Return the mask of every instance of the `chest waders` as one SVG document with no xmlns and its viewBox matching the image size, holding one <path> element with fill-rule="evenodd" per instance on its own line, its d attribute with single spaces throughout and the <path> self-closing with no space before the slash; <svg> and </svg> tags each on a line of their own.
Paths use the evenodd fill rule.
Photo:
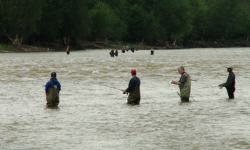
<svg viewBox="0 0 250 150">
<path fill-rule="evenodd" d="M 129 93 L 129 97 L 128 95 L 127 102 L 128 100 L 127 104 L 133 104 L 137 105 L 140 104 L 140 86 L 139 88 L 140 81 L 138 79 L 134 78 L 134 79 L 138 81 L 136 85 L 132 91 L 130 92 Z"/>
<path fill-rule="evenodd" d="M 59 102 L 60 102 L 59 99 L 59 88 L 58 83 L 54 83 L 51 81 L 50 81 L 52 85 L 52 87 L 47 89 L 49 90 L 48 91 L 46 99 L 47 99 L 47 106 L 50 107 L 54 107 L 58 106 Z"/>
<path fill-rule="evenodd" d="M 184 84 L 185 85 L 180 86 L 182 85 L 179 85 L 180 93 L 180 97 L 182 102 L 188 102 L 189 100 L 191 88 L 191 83 L 190 76 L 186 73 L 182 74 L 186 76 L 187 76 L 186 80 Z"/>
</svg>

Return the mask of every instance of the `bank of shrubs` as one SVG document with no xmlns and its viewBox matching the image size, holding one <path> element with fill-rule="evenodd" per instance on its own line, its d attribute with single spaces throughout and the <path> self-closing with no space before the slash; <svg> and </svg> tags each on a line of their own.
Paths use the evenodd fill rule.
<svg viewBox="0 0 250 150">
<path fill-rule="evenodd" d="M 247 42 L 250 32 L 250 0 L 0 0 L 0 36 L 1 40 L 7 41 L 17 46 L 23 43 L 28 44 L 33 44 L 37 42 L 53 42 L 60 40 L 60 45 L 79 45 L 79 41 L 85 40 L 90 41 L 105 41 L 109 40 L 118 41 L 139 42 L 152 43 L 156 44 L 169 42 L 171 44 L 175 41 L 183 44 L 194 41 L 214 41 L 216 40 L 227 41 L 231 39 L 245 39 Z"/>
</svg>

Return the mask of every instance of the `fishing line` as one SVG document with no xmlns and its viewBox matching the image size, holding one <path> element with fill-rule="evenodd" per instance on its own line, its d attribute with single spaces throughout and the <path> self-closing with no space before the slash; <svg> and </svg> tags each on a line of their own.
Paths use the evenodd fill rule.
<svg viewBox="0 0 250 150">
<path fill-rule="evenodd" d="M 170 80 L 169 84 L 172 85 L 172 80 Z M 194 98 L 190 96 L 188 96 L 194 100 L 192 101 L 197 101 L 195 100 L 194 99 Z M 181 99 L 181 97 L 178 91 L 177 92 L 178 95 Z M 171 85 L 170 87 L 172 87 Z M 196 79 L 196 81 L 197 81 L 197 80 Z"/>
<path fill-rule="evenodd" d="M 123 91 L 123 90 L 118 88 L 109 86 L 107 85 L 102 85 L 113 89 L 115 89 L 121 91 Z M 122 93 L 125 94 L 124 92 Z"/>
<path fill-rule="evenodd" d="M 181 97 L 179 93 L 178 91 L 177 93 L 181 99 Z M 189 97 L 191 98 L 195 101 L 190 95 Z"/>
</svg>

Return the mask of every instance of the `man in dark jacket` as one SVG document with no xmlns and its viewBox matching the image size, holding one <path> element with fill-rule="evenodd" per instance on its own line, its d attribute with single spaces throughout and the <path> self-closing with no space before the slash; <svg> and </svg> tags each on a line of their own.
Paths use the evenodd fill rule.
<svg viewBox="0 0 250 150">
<path fill-rule="evenodd" d="M 118 56 L 118 50 L 116 48 L 115 55 L 116 56 Z"/>
<path fill-rule="evenodd" d="M 227 79 L 226 83 L 221 84 L 219 85 L 222 89 L 222 87 L 226 87 L 229 98 L 230 99 L 234 99 L 235 85 L 235 74 L 233 72 L 233 67 L 227 67 L 227 71 L 229 72 L 229 75 Z"/>
<path fill-rule="evenodd" d="M 140 80 L 136 75 L 136 70 L 134 69 L 132 69 L 131 72 L 132 77 L 129 83 L 129 85 L 127 89 L 125 90 L 123 90 L 123 92 L 128 94 L 129 92 L 129 95 L 127 99 L 127 104 L 131 104 L 138 105 L 140 104 Z"/>
<path fill-rule="evenodd" d="M 113 49 L 112 51 L 111 49 L 110 53 L 111 57 L 114 57 L 115 54 Z"/>
<path fill-rule="evenodd" d="M 61 89 L 61 85 L 59 81 L 57 80 L 56 76 L 56 72 L 53 72 L 51 73 L 51 77 L 50 81 L 47 82 L 45 86 L 46 101 L 48 102 L 45 104 L 49 107 L 57 107 L 60 101 L 59 100 L 59 92 Z"/>
<path fill-rule="evenodd" d="M 155 50 L 151 49 L 151 55 L 154 55 L 154 51 Z"/>
</svg>

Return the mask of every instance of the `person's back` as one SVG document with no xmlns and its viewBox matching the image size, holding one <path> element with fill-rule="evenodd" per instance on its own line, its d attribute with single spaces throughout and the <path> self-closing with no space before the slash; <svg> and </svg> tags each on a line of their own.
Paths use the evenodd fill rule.
<svg viewBox="0 0 250 150">
<path fill-rule="evenodd" d="M 134 52 L 134 48 L 132 47 L 131 46 L 131 51 Z"/>
<path fill-rule="evenodd" d="M 118 56 L 118 50 L 115 51 L 115 56 Z"/>
<path fill-rule="evenodd" d="M 132 77 L 129 83 L 129 85 L 127 89 L 122 91 L 125 93 L 129 93 L 129 95 L 127 99 L 127 104 L 131 104 L 138 105 L 140 104 L 141 95 L 140 97 L 140 80 L 136 75 L 136 70 L 134 69 L 132 69 L 131 72 Z"/>
<path fill-rule="evenodd" d="M 130 91 L 129 90 L 128 104 L 139 104 L 140 102 L 140 79 L 138 77 L 134 77 L 130 80 L 134 80 L 131 82 L 135 82 L 135 84 L 134 88 Z"/>
<path fill-rule="evenodd" d="M 112 58 L 113 56 L 114 58 L 114 50 L 111 50 L 110 54 Z"/>
<path fill-rule="evenodd" d="M 46 105 L 49 107 L 57 107 L 60 101 L 59 100 L 59 91 L 61 90 L 61 86 L 59 81 L 58 81 L 56 77 L 56 73 L 52 71 L 51 76 L 50 82 L 49 80 L 45 86 L 46 100 L 47 101 Z"/>
</svg>

